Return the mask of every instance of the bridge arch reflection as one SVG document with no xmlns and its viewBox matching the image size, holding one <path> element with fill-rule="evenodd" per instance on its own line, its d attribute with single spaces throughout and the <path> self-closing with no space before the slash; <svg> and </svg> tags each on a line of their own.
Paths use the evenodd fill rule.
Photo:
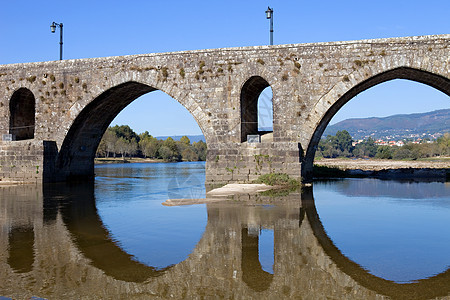
<svg viewBox="0 0 450 300">
<path fill-rule="evenodd" d="M 212 276 L 230 276 L 240 278 L 252 293 L 273 293 L 287 288 L 279 285 L 286 276 L 293 276 L 292 272 L 306 268 L 312 261 L 320 267 L 324 256 L 328 257 L 331 264 L 358 284 L 370 291 L 397 299 L 419 299 L 446 296 L 450 293 L 450 269 L 432 277 L 405 284 L 396 283 L 373 275 L 357 263 L 346 257 L 327 234 L 317 212 L 312 188 L 305 188 L 301 195 L 297 194 L 287 197 L 292 202 L 282 204 L 283 199 L 269 209 L 255 203 L 267 201 L 271 197 L 261 197 L 251 204 L 240 202 L 233 204 L 207 204 L 208 222 L 202 237 L 193 251 L 186 260 L 178 264 L 158 270 L 135 261 L 110 238 L 96 211 L 92 185 L 80 192 L 78 184 L 69 193 L 77 193 L 76 201 L 72 201 L 59 207 L 64 221 L 78 248 L 93 265 L 115 279 L 129 282 L 144 283 L 153 278 L 162 277 L 169 278 L 186 271 L 194 265 L 208 269 Z M 274 274 L 270 274 L 262 269 L 258 256 L 258 240 L 248 232 L 249 225 L 274 229 Z M 335 284 L 345 286 L 347 278 L 341 275 Z M 333 266 L 325 271 L 333 275 Z M 241 257 L 234 263 L 230 262 L 236 260 L 236 253 Z M 224 259 L 218 259 L 218 255 L 224 255 Z M 313 246 L 317 241 L 319 248 Z M 295 236 L 295 242 L 289 239 Z"/>
<path fill-rule="evenodd" d="M 302 197 L 302 209 L 305 213 L 314 235 L 324 252 L 342 272 L 346 273 L 354 280 L 365 287 L 380 294 L 388 296 L 394 299 L 426 299 L 450 295 L 450 268 L 439 274 L 425 279 L 421 279 L 411 283 L 398 283 L 375 276 L 371 274 L 357 263 L 346 257 L 327 234 L 318 214 L 314 200 L 312 187 L 304 190 Z"/>
<path fill-rule="evenodd" d="M 97 211 L 94 192 L 94 183 L 72 185 L 68 184 L 55 186 L 46 188 L 44 194 L 44 203 L 47 207 L 47 215 L 51 217 L 56 215 L 57 213 L 51 211 L 50 207 L 60 212 L 63 220 L 72 237 L 75 244 L 85 257 L 89 259 L 94 267 L 100 269 L 115 279 L 130 282 L 144 282 L 150 278 L 160 276 L 172 267 L 170 266 L 161 269 L 146 265 L 137 261 L 129 254 L 122 250 L 112 238 L 109 232 L 105 227 Z"/>
<path fill-rule="evenodd" d="M 18 208 L 18 201 L 13 201 L 14 189 L 0 189 L 0 228 L 6 228 L 15 219 L 33 219 L 35 256 L 31 271 L 24 276 L 10 267 L 7 258 L 0 252 L 0 291 L 2 295 L 24 298 L 37 294 L 51 298 L 62 298 L 68 289 L 80 297 L 108 297 L 108 292 L 116 296 L 126 297 L 135 294 L 143 297 L 180 298 L 194 296 L 233 298 L 295 298 L 318 298 L 328 295 L 336 298 L 375 299 L 386 296 L 396 299 L 419 299 L 448 296 L 450 292 L 450 270 L 424 280 L 409 284 L 398 284 L 372 275 L 356 263 L 344 256 L 326 233 L 316 210 L 312 189 L 304 189 L 301 195 L 296 193 L 278 198 L 266 196 L 242 196 L 229 203 L 211 203 L 207 205 L 208 223 L 201 239 L 187 259 L 180 263 L 160 270 L 136 262 L 110 239 L 108 230 L 104 228 L 95 206 L 93 185 L 51 185 L 45 187 L 39 202 L 36 198 L 42 191 L 28 187 L 31 201 Z M 264 275 L 264 286 L 255 284 L 260 274 L 260 264 L 252 266 L 243 262 L 242 257 L 255 250 L 246 252 L 245 231 L 251 226 L 274 230 L 274 273 Z M 0 251 L 8 247 L 8 234 L 0 229 Z M 58 238 L 69 236 L 59 244 Z M 52 282 L 54 286 L 47 288 L 47 282 Z M 27 291 L 17 295 L 16 290 Z"/>
</svg>

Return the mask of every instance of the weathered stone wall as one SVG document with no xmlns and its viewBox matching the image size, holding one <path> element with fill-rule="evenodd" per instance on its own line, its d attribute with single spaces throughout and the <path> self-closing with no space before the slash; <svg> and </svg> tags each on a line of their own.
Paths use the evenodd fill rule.
<svg viewBox="0 0 450 300">
<path fill-rule="evenodd" d="M 30 90 L 36 100 L 36 123 L 34 140 L 47 140 L 56 142 L 58 154 L 55 164 L 51 166 L 55 171 L 53 178 L 64 180 L 70 177 L 93 177 L 93 157 L 103 132 L 118 113 L 140 95 L 160 89 L 180 102 L 194 117 L 204 134 L 208 145 L 207 170 L 207 182 L 247 181 L 266 171 L 284 172 L 299 178 L 302 173 L 307 179 L 311 177 L 312 162 L 317 144 L 324 129 L 335 113 L 349 100 L 362 91 L 384 81 L 400 78 L 409 79 L 428 84 L 450 95 L 449 71 L 450 35 L 428 36 L 325 43 L 251 47 L 207 50 L 35 63 L 6 65 L 0 66 L 0 134 L 9 132 L 9 103 L 15 91 L 21 88 Z M 254 76 L 269 84 L 273 92 L 273 137 L 257 145 L 241 143 L 241 111 L 242 103 L 250 100 L 241 92 L 244 85 Z M 254 85 L 257 94 L 261 85 Z"/>
<path fill-rule="evenodd" d="M 32 182 L 39 182 L 42 180 L 43 162 L 43 155 L 44 151 L 42 142 L 30 140 L 31 141 L 4 142 L 0 144 L 0 182 L 10 181 L 25 182 L 31 183 Z"/>
<path fill-rule="evenodd" d="M 17 183 L 41 183 L 44 181 L 52 181 L 54 174 L 53 166 L 57 156 L 57 151 L 55 143 L 50 141 L 28 140 L 19 141 L 0 142 L 0 183 L 16 182 Z"/>
</svg>

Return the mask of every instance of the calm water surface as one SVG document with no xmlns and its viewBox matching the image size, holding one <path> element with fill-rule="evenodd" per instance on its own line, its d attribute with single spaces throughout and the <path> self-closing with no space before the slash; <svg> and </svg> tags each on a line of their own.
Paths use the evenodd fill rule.
<svg viewBox="0 0 450 300">
<path fill-rule="evenodd" d="M 351 179 L 313 183 L 313 187 L 287 196 L 242 196 L 216 203 L 175 206 L 161 205 L 166 199 L 205 198 L 205 181 L 204 163 L 121 164 L 96 166 L 96 180 L 94 184 L 0 187 L 0 296 L 22 299 L 34 296 L 52 299 L 155 298 L 216 298 L 259 299 L 294 298 L 381 299 L 385 298 L 412 299 L 450 298 L 450 184 L 441 182 L 407 182 L 370 179 Z"/>
</svg>

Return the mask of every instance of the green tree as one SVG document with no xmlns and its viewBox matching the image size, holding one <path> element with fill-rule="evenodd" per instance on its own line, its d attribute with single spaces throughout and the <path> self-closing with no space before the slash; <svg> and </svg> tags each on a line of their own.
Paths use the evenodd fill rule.
<svg viewBox="0 0 450 300">
<path fill-rule="evenodd" d="M 193 147 L 189 147 L 184 150 L 183 151 L 181 154 L 182 156 L 182 160 L 189 161 L 198 161 L 199 159 L 198 155 L 197 154 L 192 148 Z"/>
<path fill-rule="evenodd" d="M 207 148 L 207 144 L 204 142 L 200 140 L 201 141 L 195 142 L 193 143 L 193 147 L 198 157 L 198 160 L 202 161 L 206 161 Z"/>
<path fill-rule="evenodd" d="M 129 145 L 130 142 L 125 139 L 126 138 L 120 137 L 117 141 L 115 146 L 116 146 L 117 151 L 120 153 L 122 158 L 125 158 L 125 156 L 127 152 Z"/>
<path fill-rule="evenodd" d="M 379 146 L 377 149 L 377 151 L 375 157 L 381 159 L 392 159 L 393 157 L 393 152 L 391 147 L 387 146 Z"/>
<path fill-rule="evenodd" d="M 350 135 L 347 130 L 337 131 L 336 136 L 338 149 L 341 151 L 344 156 L 351 156 L 353 149 L 352 143 L 353 143 L 352 137 Z"/>
<path fill-rule="evenodd" d="M 191 143 L 190 144 L 190 139 L 186 136 L 182 136 L 182 138 L 180 140 L 181 143 L 186 145 L 190 145 Z"/>
<path fill-rule="evenodd" d="M 324 139 L 320 140 L 318 147 L 318 151 L 320 151 L 322 156 L 328 158 L 334 158 L 343 156 L 348 157 L 352 156 L 353 147 L 352 144 L 352 139 L 349 133 L 345 130 L 341 131 L 338 131 L 335 136 L 329 135 Z"/>
<path fill-rule="evenodd" d="M 113 156 L 116 157 L 116 145 L 118 138 L 115 133 L 111 128 L 108 128 L 105 132 L 102 138 L 102 141 L 104 141 L 106 154 L 106 157 L 109 157 L 109 155 L 111 152 Z"/>
<path fill-rule="evenodd" d="M 170 137 L 168 137 L 163 143 L 163 145 L 159 148 L 159 152 L 162 158 L 167 161 L 173 162 L 177 161 L 181 161 L 181 155 L 177 146 L 176 142 Z"/>
<path fill-rule="evenodd" d="M 377 145 L 376 145 L 374 140 L 370 137 L 368 139 L 361 142 L 362 143 L 357 144 L 353 151 L 353 155 L 357 157 L 373 157 L 376 155 L 377 151 Z"/>
<path fill-rule="evenodd" d="M 138 143 L 140 139 L 140 137 L 127 125 L 117 125 L 113 127 L 111 127 L 111 129 L 116 135 L 119 139 L 121 137 L 131 142 L 131 140 L 134 138 Z"/>
<path fill-rule="evenodd" d="M 437 146 L 437 152 L 438 152 L 440 156 L 450 156 L 450 133 L 445 133 L 444 135 L 440 137 L 436 140 Z"/>
<path fill-rule="evenodd" d="M 158 151 L 161 145 L 161 142 L 155 138 L 148 134 L 141 134 L 140 136 L 141 140 L 139 142 L 139 147 L 142 153 L 145 157 L 154 158 L 158 157 Z"/>
<path fill-rule="evenodd" d="M 130 156 L 135 156 L 137 154 L 138 150 L 138 144 L 135 138 L 132 138 L 130 142 L 129 140 L 126 150 L 126 153 Z"/>
</svg>

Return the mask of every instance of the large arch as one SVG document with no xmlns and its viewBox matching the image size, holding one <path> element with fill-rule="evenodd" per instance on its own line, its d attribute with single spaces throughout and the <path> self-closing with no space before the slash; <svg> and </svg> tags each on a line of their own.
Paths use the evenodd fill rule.
<svg viewBox="0 0 450 300">
<path fill-rule="evenodd" d="M 20 88 L 14 92 L 11 98 L 9 108 L 10 112 L 9 133 L 12 134 L 15 140 L 20 140 L 33 139 L 35 130 L 35 98 L 33 94 L 29 89 L 25 88 Z"/>
<path fill-rule="evenodd" d="M 133 81 L 130 81 L 116 85 L 105 91 L 84 107 L 72 123 L 63 141 L 56 161 L 55 170 L 55 175 L 61 177 L 52 179 L 53 181 L 74 179 L 81 180 L 92 179 L 94 176 L 94 159 L 97 148 L 104 133 L 114 118 L 128 105 L 139 97 L 147 93 L 158 90 L 157 88 L 146 84 Z M 202 131 L 204 131 L 197 118 L 194 116 Z"/>
<path fill-rule="evenodd" d="M 332 90 L 326 95 L 332 95 L 337 93 L 339 99 L 336 101 L 331 100 L 325 96 L 321 100 L 316 106 L 329 106 L 326 112 L 321 116 L 320 120 L 317 124 L 311 137 L 308 144 L 306 153 L 302 161 L 302 177 L 304 182 L 312 182 L 312 174 L 314 158 L 317 147 L 324 131 L 331 120 L 338 111 L 348 102 L 358 94 L 374 86 L 384 82 L 396 79 L 404 79 L 414 81 L 428 85 L 437 89 L 450 96 L 450 79 L 437 74 L 426 71 L 408 67 L 400 67 L 385 71 L 360 82 L 341 95 L 340 93 Z M 343 86 L 334 87 L 339 90 Z M 331 106 L 324 103 L 332 103 Z"/>
</svg>

